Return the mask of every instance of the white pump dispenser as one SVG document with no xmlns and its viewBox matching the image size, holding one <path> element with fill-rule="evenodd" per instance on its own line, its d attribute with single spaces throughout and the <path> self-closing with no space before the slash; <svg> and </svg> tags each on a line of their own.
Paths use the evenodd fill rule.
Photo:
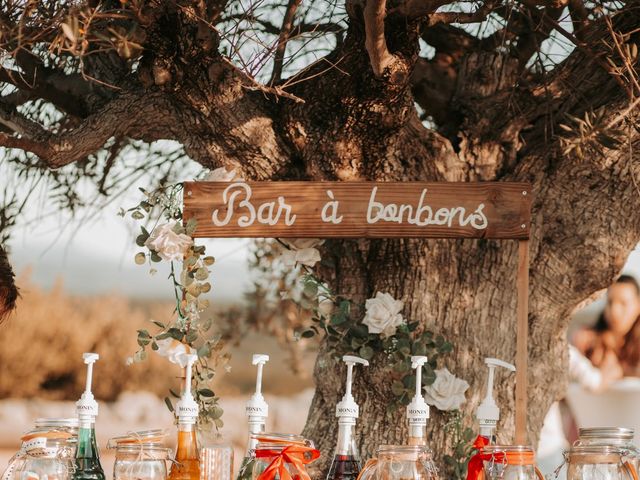
<svg viewBox="0 0 640 480">
<path fill-rule="evenodd" d="M 485 363 L 488 367 L 489 371 L 488 378 L 486 396 L 479 406 L 476 412 L 476 417 L 479 424 L 479 434 L 487 438 L 492 445 L 495 441 L 495 431 L 500 415 L 500 410 L 495 401 L 493 395 L 494 377 L 495 367 L 502 367 L 514 373 L 516 369 L 514 365 L 495 358 L 485 358 Z"/>
<path fill-rule="evenodd" d="M 429 418 L 429 407 L 424 398 L 422 391 L 422 366 L 429 361 L 426 356 L 411 356 L 412 368 L 416 370 L 416 375 L 415 394 L 411 402 L 407 407 L 407 415 L 409 427 L 409 443 L 412 445 L 424 445 L 426 441 L 426 425 Z"/>
<path fill-rule="evenodd" d="M 85 428 L 89 427 L 94 423 L 99 411 L 98 404 L 94 398 L 91 390 L 92 384 L 93 365 L 99 358 L 99 354 L 87 352 L 82 354 L 84 362 L 87 366 L 87 373 L 85 389 L 81 397 L 76 403 L 76 409 L 80 428 Z"/>
<path fill-rule="evenodd" d="M 353 368 L 357 363 L 366 366 L 370 365 L 367 360 L 355 356 L 345 355 L 342 359 L 347 366 L 346 389 L 345 393 L 342 399 L 336 406 L 336 415 L 339 427 L 336 455 L 348 455 L 352 447 L 352 427 L 356 424 L 356 420 L 359 416 L 359 407 L 352 394 Z"/>
<path fill-rule="evenodd" d="M 269 361 L 269 355 L 263 354 L 254 354 L 252 358 L 252 364 L 257 366 L 256 385 L 255 392 L 246 405 L 246 413 L 248 420 L 250 434 L 254 434 L 264 432 L 266 420 L 268 416 L 268 406 L 261 391 L 262 387 L 263 369 L 264 365 Z M 249 450 L 250 452 L 256 448 L 257 440 L 250 435 Z"/>
<path fill-rule="evenodd" d="M 191 425 L 195 424 L 199 413 L 199 409 L 198 405 L 194 399 L 191 391 L 192 369 L 193 365 L 197 359 L 197 355 L 193 354 L 186 355 L 186 367 L 185 382 L 182 394 L 180 399 L 176 405 L 176 414 L 178 418 L 178 424 Z"/>
</svg>

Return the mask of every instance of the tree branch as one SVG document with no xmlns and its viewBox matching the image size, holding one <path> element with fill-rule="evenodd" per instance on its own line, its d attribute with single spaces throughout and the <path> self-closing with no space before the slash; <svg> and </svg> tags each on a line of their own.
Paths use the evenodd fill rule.
<svg viewBox="0 0 640 480">
<path fill-rule="evenodd" d="M 389 52 L 385 36 L 386 0 L 367 0 L 364 10 L 364 19 L 366 36 L 365 45 L 375 77 L 381 77 L 385 70 L 395 62 L 395 57 Z"/>
<path fill-rule="evenodd" d="M 301 0 L 289 0 L 282 23 L 280 30 L 278 42 L 275 53 L 273 70 L 270 82 L 271 86 L 279 82 L 281 78 L 287 43 L 293 27 L 293 20 L 297 9 L 301 2 Z"/>
</svg>

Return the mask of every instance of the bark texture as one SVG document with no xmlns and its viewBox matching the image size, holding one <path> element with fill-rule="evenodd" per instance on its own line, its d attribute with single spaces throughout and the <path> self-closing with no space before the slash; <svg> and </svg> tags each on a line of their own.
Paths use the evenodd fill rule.
<svg viewBox="0 0 640 480">
<path fill-rule="evenodd" d="M 570 311 L 611 282 L 640 238 L 640 207 L 636 178 L 640 178 L 638 113 L 634 81 L 606 63 L 617 31 L 628 44 L 640 41 L 638 2 L 626 2 L 620 15 L 587 21 L 576 2 L 570 2 L 578 47 L 558 67 L 544 74 L 529 72 L 526 61 L 557 26 L 558 6 L 526 2 L 508 15 L 500 2 L 488 2 L 475 13 L 433 13 L 448 1 L 398 2 L 351 0 L 346 3 L 348 28 L 331 53 L 292 77 L 279 81 L 287 38 L 312 26 L 292 21 L 301 2 L 289 1 L 278 37 L 276 66 L 270 85 L 262 85 L 220 53 L 220 39 L 212 26 L 223 16 L 224 6 L 213 2 L 151 2 L 136 15 L 143 49 L 134 72 L 119 55 L 89 57 L 86 67 L 93 77 L 118 85 L 118 90 L 98 86 L 81 76 L 54 77 L 47 67 L 22 54 L 15 57 L 19 71 L 38 71 L 35 83 L 21 84 L 22 76 L 5 69 L 0 80 L 15 86 L 20 94 L 2 97 L 0 145 L 32 151 L 46 167 L 55 168 L 84 159 L 110 139 L 173 139 L 183 144 L 188 155 L 206 167 L 237 167 L 247 179 L 489 181 L 529 181 L 535 193 L 531 248 L 529 375 L 529 441 L 535 446 L 544 415 L 552 402 L 564 394 L 567 353 L 565 334 Z M 405 301 L 405 317 L 445 336 L 456 347 L 446 360 L 446 367 L 471 383 L 464 409 L 469 424 L 481 396 L 485 373 L 483 357 L 494 356 L 512 361 L 515 356 L 515 301 L 516 243 L 479 240 L 430 241 L 424 240 L 329 241 L 324 255 L 334 259 L 335 268 L 321 272 L 335 290 L 361 304 L 379 290 Z M 353 392 L 362 409 L 358 430 L 363 457 L 371 456 L 378 445 L 405 442 L 406 427 L 403 412 L 387 417 L 386 408 L 393 397 L 381 354 L 376 356 L 366 375 L 357 374 Z M 335 404 L 341 398 L 343 369 L 326 345 L 317 359 L 315 374 L 317 388 L 304 433 L 325 453 L 315 470 L 325 472 L 336 438 Z M 559 126 L 569 115 L 580 118 L 601 107 L 600 132 L 624 125 L 624 138 L 593 145 L 591 134 L 559 136 Z M 39 98 L 63 82 L 68 87 L 46 98 L 66 115 L 68 128 L 47 130 L 17 108 L 23 99 Z M 513 434 L 514 377 L 498 380 L 497 395 L 502 408 L 501 441 L 510 442 Z M 490 10 L 508 19 L 508 27 L 480 40 L 451 23 L 480 22 Z M 442 427 L 446 416 L 434 409 L 429 431 L 437 459 L 452 446 Z M 420 39 L 435 47 L 434 57 L 418 57 Z M 418 115 L 428 116 L 437 127 L 427 129 Z M 567 139 L 581 144 L 580 150 L 567 151 Z M 635 69 L 637 58 L 624 62 Z"/>
</svg>

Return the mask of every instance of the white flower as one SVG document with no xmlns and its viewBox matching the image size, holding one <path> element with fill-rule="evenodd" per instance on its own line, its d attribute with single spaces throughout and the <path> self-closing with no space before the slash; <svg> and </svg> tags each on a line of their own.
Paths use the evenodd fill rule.
<svg viewBox="0 0 640 480">
<path fill-rule="evenodd" d="M 403 302 L 395 299 L 388 293 L 377 292 L 375 298 L 367 299 L 365 305 L 366 313 L 362 323 L 368 326 L 369 333 L 377 334 L 381 334 L 386 337 L 392 336 L 396 331 L 397 327 L 406 322 L 401 313 L 404 306 Z"/>
<path fill-rule="evenodd" d="M 203 179 L 206 181 L 214 181 L 225 182 L 238 181 L 243 180 L 236 175 L 236 170 L 234 169 L 227 171 L 225 167 L 219 167 L 208 173 L 208 175 Z"/>
<path fill-rule="evenodd" d="M 130 366 L 134 364 L 132 363 L 136 363 L 135 362 L 132 356 L 130 356 L 126 358 L 125 363 L 126 366 Z"/>
<path fill-rule="evenodd" d="M 193 244 L 192 238 L 183 233 L 177 234 L 174 230 L 177 221 L 171 221 L 165 224 L 159 225 L 152 231 L 150 236 L 144 244 L 151 250 L 155 251 L 163 260 L 170 261 L 174 260 L 179 261 L 183 260 L 184 256 Z"/>
<path fill-rule="evenodd" d="M 157 340 L 158 349 L 155 353 L 167 358 L 171 362 L 185 368 L 187 363 L 187 356 L 196 353 L 194 349 L 183 343 L 173 338 L 167 338 L 165 339 Z"/>
<path fill-rule="evenodd" d="M 470 386 L 465 380 L 461 379 L 450 373 L 448 368 L 435 370 L 436 378 L 433 384 L 425 387 L 425 396 L 427 403 L 434 406 L 440 410 L 444 411 L 455 410 L 459 409 L 462 404 L 465 400 L 465 392 Z"/>
<path fill-rule="evenodd" d="M 298 264 L 300 264 L 312 267 L 321 259 L 320 253 L 316 247 L 322 244 L 325 240 L 310 238 L 312 239 L 282 239 L 285 244 L 289 246 L 289 249 L 283 249 L 279 257 L 286 267 L 291 268 Z"/>
</svg>

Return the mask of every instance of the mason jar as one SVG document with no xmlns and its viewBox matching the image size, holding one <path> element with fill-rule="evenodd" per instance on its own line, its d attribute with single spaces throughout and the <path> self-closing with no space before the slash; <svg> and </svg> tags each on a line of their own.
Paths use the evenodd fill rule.
<svg viewBox="0 0 640 480">
<path fill-rule="evenodd" d="M 149 431 L 133 432 L 127 435 L 116 437 L 109 440 L 107 447 L 115 450 L 115 458 L 113 472 L 113 480 L 165 480 L 167 476 L 166 462 L 169 458 L 169 449 L 164 446 L 164 441 L 167 435 L 164 430 L 147 430 Z"/>
<path fill-rule="evenodd" d="M 625 449 L 613 446 L 603 445 L 575 445 L 569 451 L 565 452 L 565 460 L 568 466 L 567 471 L 567 480 L 637 480 L 637 476 L 635 468 L 627 456 L 627 452 Z"/>
<path fill-rule="evenodd" d="M 376 457 L 369 460 L 365 465 L 357 480 L 437 480 L 438 476 L 437 468 L 433 462 L 431 452 L 429 448 L 423 445 L 383 445 L 378 448 Z"/>
<path fill-rule="evenodd" d="M 489 445 L 482 447 L 482 451 L 485 477 L 489 480 L 544 480 L 544 477 L 535 465 L 535 455 L 532 447 L 523 445 Z"/>
<path fill-rule="evenodd" d="M 629 459 L 637 472 L 640 458 L 640 451 L 637 446 L 633 443 L 634 437 L 634 430 L 630 428 L 618 427 L 589 427 L 589 428 L 579 428 L 579 437 L 573 445 L 580 446 L 580 445 L 587 446 L 608 445 L 621 448 L 627 451 L 626 455 Z"/>
<path fill-rule="evenodd" d="M 69 432 L 59 431 L 51 431 L 49 432 L 40 432 L 36 434 L 28 434 L 22 437 L 22 444 L 23 456 L 17 464 L 12 477 L 15 480 L 70 480 L 74 471 L 75 441 Z"/>
<path fill-rule="evenodd" d="M 58 431 L 63 432 L 63 436 L 69 435 L 69 439 L 67 447 L 74 448 L 77 436 L 78 422 L 78 418 L 38 418 L 35 422 L 33 429 L 21 437 L 22 441 L 20 450 L 10 459 L 6 468 L 1 477 L 1 480 L 13 480 L 16 469 L 23 463 L 23 461 L 26 456 L 26 451 L 25 447 L 29 445 L 33 446 L 33 438 L 52 436 L 52 432 Z"/>
<path fill-rule="evenodd" d="M 252 480 L 260 479 L 262 473 L 270 467 L 276 470 L 273 480 L 283 480 L 281 473 L 284 468 L 294 480 L 308 478 L 305 466 L 318 458 L 320 454 L 315 448 L 313 442 L 299 435 L 271 433 L 256 433 L 255 436 L 258 443 L 255 450 L 253 463 L 250 467 Z M 294 464 L 288 460 L 296 456 L 298 461 Z"/>
</svg>

